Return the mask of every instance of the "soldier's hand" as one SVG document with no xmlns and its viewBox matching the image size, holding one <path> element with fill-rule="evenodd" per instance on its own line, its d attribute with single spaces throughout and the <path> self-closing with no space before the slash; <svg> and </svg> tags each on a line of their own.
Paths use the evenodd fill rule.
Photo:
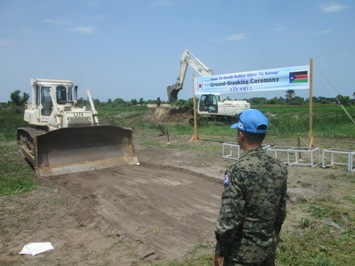
<svg viewBox="0 0 355 266">
<path fill-rule="evenodd" d="M 214 266 L 222 266 L 222 263 L 223 257 L 216 255 L 215 254 L 214 262 Z"/>
<path fill-rule="evenodd" d="M 277 233 L 275 233 L 276 243 L 276 245 L 278 245 L 280 241 L 280 235 Z"/>
</svg>

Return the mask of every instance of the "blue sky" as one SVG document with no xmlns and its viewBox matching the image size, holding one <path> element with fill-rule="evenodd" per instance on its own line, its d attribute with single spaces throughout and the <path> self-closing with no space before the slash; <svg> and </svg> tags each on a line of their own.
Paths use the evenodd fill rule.
<svg viewBox="0 0 355 266">
<path fill-rule="evenodd" d="M 144 100 L 155 99 L 159 96 L 163 101 L 167 100 L 166 86 L 174 84 L 178 75 L 180 57 L 184 49 L 188 49 L 216 74 L 250 71 L 305 65 L 313 58 L 314 70 L 313 96 L 334 97 L 339 94 L 352 97 L 355 87 L 354 77 L 355 63 L 355 2 L 351 0 L 323 1 L 319 0 L 300 0 L 296 1 L 274 0 L 96 0 L 88 1 L 78 0 L 0 0 L 0 76 L 1 80 L 0 103 L 10 100 L 10 93 L 17 89 L 30 94 L 30 78 L 65 79 L 73 79 L 80 89 L 79 96 L 85 98 L 85 89 L 90 89 L 92 96 L 101 101 L 119 98 L 126 100 L 145 98 Z M 197 74 L 189 67 L 183 89 L 179 94 L 180 99 L 192 98 L 192 74 Z M 285 97 L 285 91 L 237 94 L 233 98 L 268 97 Z M 310 93 L 306 90 L 297 90 L 295 95 L 307 98 Z"/>
</svg>

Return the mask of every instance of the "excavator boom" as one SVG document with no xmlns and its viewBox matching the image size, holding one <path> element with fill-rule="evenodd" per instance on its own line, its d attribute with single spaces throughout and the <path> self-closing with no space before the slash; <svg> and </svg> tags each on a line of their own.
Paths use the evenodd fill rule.
<svg viewBox="0 0 355 266">
<path fill-rule="evenodd" d="M 171 102 L 177 101 L 178 99 L 178 94 L 181 89 L 183 89 L 183 84 L 185 79 L 188 66 L 190 66 L 197 72 L 202 76 L 210 76 L 214 74 L 213 71 L 206 66 L 196 57 L 188 50 L 186 49 L 183 53 L 180 60 L 180 65 L 179 74 L 176 83 L 167 87 L 168 100 Z"/>
<path fill-rule="evenodd" d="M 216 117 L 225 118 L 229 121 L 230 119 L 234 119 L 236 115 L 245 110 L 250 108 L 250 104 L 245 101 L 235 100 L 221 99 L 220 94 L 216 88 L 216 91 L 204 93 L 199 95 L 198 100 L 198 105 L 197 112 L 200 116 L 209 117 Z M 188 66 L 191 66 L 200 76 L 205 77 L 214 75 L 213 71 L 206 66 L 197 58 L 191 54 L 192 53 L 185 49 L 180 60 L 180 70 L 178 78 L 176 83 L 172 85 L 167 87 L 168 98 L 170 102 L 178 101 L 178 95 L 179 91 L 183 88 L 183 84 L 185 79 L 186 73 Z"/>
</svg>

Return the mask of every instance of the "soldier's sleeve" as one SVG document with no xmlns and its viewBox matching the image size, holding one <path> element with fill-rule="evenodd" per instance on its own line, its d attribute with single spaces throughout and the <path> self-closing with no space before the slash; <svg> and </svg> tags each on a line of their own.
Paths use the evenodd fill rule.
<svg viewBox="0 0 355 266">
<path fill-rule="evenodd" d="M 232 175 L 227 169 L 226 173 L 229 177 L 229 184 L 225 186 L 222 196 L 222 201 L 216 229 L 215 234 L 217 242 L 215 249 L 215 253 L 220 256 L 224 256 L 233 239 L 235 238 L 238 228 L 243 218 L 244 202 L 243 189 L 243 185 L 241 181 L 237 176 L 239 171 L 234 171 Z"/>
<path fill-rule="evenodd" d="M 280 203 L 277 214 L 274 227 L 275 231 L 277 234 L 280 233 L 282 225 L 286 217 L 286 206 L 287 188 L 287 169 L 284 170 L 285 179 L 284 184 L 282 188 L 281 194 Z"/>
</svg>

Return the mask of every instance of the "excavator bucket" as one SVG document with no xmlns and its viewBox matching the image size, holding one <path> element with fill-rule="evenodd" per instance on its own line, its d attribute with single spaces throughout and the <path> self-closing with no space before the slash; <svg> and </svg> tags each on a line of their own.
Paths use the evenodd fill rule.
<svg viewBox="0 0 355 266">
<path fill-rule="evenodd" d="M 171 85 L 167 87 L 167 93 L 169 102 L 176 102 L 178 99 L 178 95 L 179 91 L 183 88 L 180 86 L 180 87 L 175 84 L 173 85 Z"/>
<path fill-rule="evenodd" d="M 80 172 L 124 165 L 140 164 L 135 154 L 132 139 L 132 130 L 114 126 L 97 126 L 95 127 L 82 127 L 62 128 L 39 135 L 34 139 L 35 153 L 34 167 L 38 176 L 54 176 L 64 174 Z"/>
</svg>

